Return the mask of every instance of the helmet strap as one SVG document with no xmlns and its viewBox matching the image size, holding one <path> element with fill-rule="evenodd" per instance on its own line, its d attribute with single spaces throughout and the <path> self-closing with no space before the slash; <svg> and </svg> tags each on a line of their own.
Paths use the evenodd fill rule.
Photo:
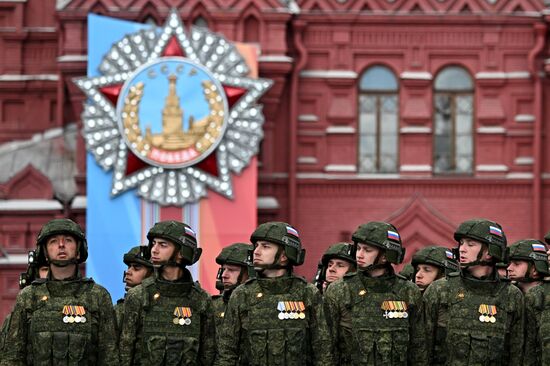
<svg viewBox="0 0 550 366">
<path fill-rule="evenodd" d="M 486 261 L 482 260 L 484 250 L 488 251 L 488 247 L 486 243 L 482 243 L 482 245 L 477 255 L 477 256 L 476 260 L 471 262 L 465 263 L 459 263 L 461 269 L 466 269 L 475 266 L 487 266 L 494 267 L 495 265 L 494 261 L 493 260 L 489 261 Z"/>
</svg>

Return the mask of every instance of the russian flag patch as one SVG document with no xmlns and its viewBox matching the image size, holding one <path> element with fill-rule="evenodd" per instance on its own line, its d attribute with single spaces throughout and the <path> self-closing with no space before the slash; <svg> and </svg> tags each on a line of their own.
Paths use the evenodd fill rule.
<svg viewBox="0 0 550 366">
<path fill-rule="evenodd" d="M 195 231 L 188 227 L 185 227 L 185 231 L 187 235 L 191 236 L 196 239 L 196 235 Z"/>
<path fill-rule="evenodd" d="M 396 241 L 400 241 L 400 237 L 398 233 L 393 231 L 388 230 L 387 232 L 387 236 L 388 238 Z"/>
<path fill-rule="evenodd" d="M 493 226 L 490 226 L 490 233 L 497 236 L 502 237 L 503 235 L 503 233 L 501 229 L 497 227 Z"/>
<path fill-rule="evenodd" d="M 297 230 L 292 227 L 288 226 L 286 226 L 287 233 L 294 235 L 294 236 L 299 238 L 299 234 Z"/>
<path fill-rule="evenodd" d="M 535 252 L 536 251 L 546 252 L 546 247 L 542 244 L 532 244 L 532 248 Z"/>
<path fill-rule="evenodd" d="M 448 250 L 446 250 L 446 257 L 450 259 L 454 259 L 454 256 L 452 252 Z"/>
</svg>

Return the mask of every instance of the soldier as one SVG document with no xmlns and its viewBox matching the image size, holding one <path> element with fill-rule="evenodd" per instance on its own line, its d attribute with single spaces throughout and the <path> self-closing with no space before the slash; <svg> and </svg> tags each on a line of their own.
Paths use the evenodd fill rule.
<svg viewBox="0 0 550 366">
<path fill-rule="evenodd" d="M 34 280 L 39 279 L 43 279 L 47 278 L 49 267 L 44 255 L 41 255 L 39 259 L 36 255 L 36 251 L 34 250 L 28 252 L 28 264 L 26 272 L 20 273 L 19 284 L 20 289 L 24 288 L 31 284 Z M 6 317 L 2 326 L 0 333 L 0 361 L 2 358 L 3 352 L 8 329 L 11 319 L 11 311 Z"/>
<path fill-rule="evenodd" d="M 519 272 L 524 272 L 521 268 L 516 268 L 514 261 L 519 262 L 520 260 L 529 264 L 524 276 L 528 280 L 533 277 L 537 282 L 527 282 L 527 284 L 537 283 L 538 285 L 532 286 L 529 290 L 524 291 L 525 297 L 525 315 L 526 319 L 525 328 L 525 338 L 524 365 L 535 366 L 550 365 L 550 344 L 547 339 L 550 332 L 550 282 L 541 278 L 548 275 L 548 265 L 543 264 L 548 261 L 548 256 L 545 252 L 547 247 L 541 245 L 542 243 L 536 240 L 520 241 L 517 248 L 510 248 L 511 269 L 510 273 L 515 275 Z M 518 263 L 516 267 L 526 267 L 523 263 Z M 521 285 L 521 278 L 515 280 Z M 531 248 L 527 247 L 531 241 Z"/>
<path fill-rule="evenodd" d="M 257 277 L 250 280 L 236 289 L 231 296 L 218 339 L 219 351 L 216 365 L 325 365 L 333 365 L 331 350 L 331 341 L 322 304 L 322 296 L 313 284 L 308 284 L 303 278 L 295 276 L 292 272 L 292 268 L 303 263 L 305 255 L 297 230 L 289 224 L 282 222 L 269 222 L 259 225 L 252 234 L 251 241 L 254 245 L 253 262 Z"/>
<path fill-rule="evenodd" d="M 509 249 L 509 260 L 508 273 L 509 277 L 520 289 L 524 294 L 533 287 L 541 284 L 544 277 L 550 275 L 548 261 L 547 249 L 544 243 L 535 239 L 526 239 L 515 242 Z"/>
<path fill-rule="evenodd" d="M 49 273 L 47 279 L 37 280 L 21 291 L 17 298 L 8 332 L 3 358 L 0 365 L 54 365 L 67 364 L 90 365 L 118 365 L 118 354 L 116 346 L 116 332 L 115 317 L 110 296 L 107 291 L 92 280 L 80 276 L 78 265 L 86 261 L 88 253 L 86 239 L 79 225 L 68 219 L 55 219 L 44 225 L 37 237 L 37 256 L 44 255 L 49 264 Z"/>
<path fill-rule="evenodd" d="M 125 284 L 125 288 L 126 294 L 129 289 L 141 284 L 144 279 L 147 278 L 153 274 L 153 264 L 147 259 L 151 257 L 146 246 L 135 246 L 123 255 L 123 262 L 127 265 L 127 269 L 124 273 L 123 280 Z M 118 327 L 120 330 L 124 307 L 124 298 L 120 298 L 114 308 Z"/>
<path fill-rule="evenodd" d="M 318 269 L 315 278 L 314 283 L 321 293 L 323 293 L 329 284 L 343 278 L 345 274 L 357 271 L 356 270 L 356 263 L 355 258 L 350 255 L 349 243 L 342 242 L 331 245 L 326 251 L 322 257 L 318 265 Z"/>
<path fill-rule="evenodd" d="M 436 280 L 444 277 L 450 273 L 460 270 L 458 264 L 454 258 L 452 251 L 447 248 L 438 246 L 430 246 L 422 249 L 415 253 L 412 259 L 412 264 L 414 268 L 414 281 L 423 293 L 429 285 Z"/>
<path fill-rule="evenodd" d="M 218 272 L 217 277 L 216 288 L 221 291 L 221 295 L 216 295 L 212 297 L 213 306 L 216 319 L 216 327 L 218 330 L 223 321 L 228 302 L 233 290 L 243 283 L 247 281 L 253 269 L 249 264 L 248 256 L 249 252 L 252 247 L 250 244 L 240 243 L 235 243 L 222 249 L 221 253 L 216 258 L 216 263 L 221 266 Z"/>
<path fill-rule="evenodd" d="M 506 258 L 506 236 L 498 223 L 483 219 L 473 219 L 463 222 L 453 235 L 458 244 L 460 271 L 449 275 L 445 278 L 435 281 L 426 291 L 424 295 L 426 315 L 427 342 L 431 365 L 520 365 L 523 358 L 523 315 L 524 305 L 522 293 L 508 282 L 500 280 L 495 267 L 496 263 Z"/>
<path fill-rule="evenodd" d="M 328 286 L 325 298 L 328 308 L 336 344 L 337 365 L 427 365 L 424 344 L 424 329 L 420 320 L 422 309 L 422 295 L 416 286 L 404 278 L 395 274 L 392 264 L 398 264 L 402 262 L 405 253 L 398 231 L 393 225 L 382 222 L 370 222 L 359 226 L 352 236 L 353 243 L 351 253 L 356 256 L 358 268 L 356 273 L 346 275 L 343 280 Z"/>
<path fill-rule="evenodd" d="M 129 290 L 125 299 L 123 322 L 119 341 L 121 365 L 211 365 L 215 355 L 215 333 L 214 316 L 210 296 L 193 280 L 190 271 L 185 267 L 197 263 L 202 251 L 198 246 L 195 232 L 186 224 L 175 221 L 163 221 L 155 224 L 147 234 L 152 262 L 156 269 L 155 275 L 144 280 L 141 285 Z"/>
</svg>

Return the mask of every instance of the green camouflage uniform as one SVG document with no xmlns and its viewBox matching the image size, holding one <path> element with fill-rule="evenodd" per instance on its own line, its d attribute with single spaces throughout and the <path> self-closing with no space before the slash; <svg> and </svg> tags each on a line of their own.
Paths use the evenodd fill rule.
<svg viewBox="0 0 550 366">
<path fill-rule="evenodd" d="M 550 365 L 550 283 L 546 282 L 532 288 L 525 294 L 525 315 L 526 319 L 525 326 L 525 343 L 524 360 L 523 365 L 528 366 L 535 366 Z"/>
<path fill-rule="evenodd" d="M 118 354 L 116 344 L 116 330 L 115 317 L 110 296 L 104 288 L 94 283 L 91 279 L 81 278 L 78 274 L 72 278 L 61 280 L 46 279 L 34 281 L 31 286 L 24 288 L 19 294 L 9 323 L 5 348 L 0 366 L 27 365 L 118 365 Z M 43 250 L 42 245 L 51 235 L 64 234 L 72 235 L 79 243 L 79 264 L 87 259 L 87 247 L 84 235 L 78 225 L 70 220 L 59 219 L 51 221 L 42 228 L 37 241 L 37 250 Z"/>
<path fill-rule="evenodd" d="M 211 365 L 215 356 L 215 339 L 216 335 L 212 305 L 210 297 L 199 285 L 193 281 L 190 273 L 184 266 L 193 264 L 199 259 L 201 250 L 197 246 L 195 234 L 188 225 L 174 221 L 164 221 L 154 225 L 147 235 L 151 246 L 153 238 L 162 238 L 174 243 L 183 257 L 183 263 L 169 262 L 163 265 L 180 266 L 184 275 L 176 281 L 165 281 L 158 274 L 146 279 L 139 285 L 129 290 L 124 303 L 124 312 L 119 343 L 121 365 L 163 365 L 168 366 L 191 365 Z M 162 273 L 162 265 L 158 272 Z"/>
<path fill-rule="evenodd" d="M 489 254 L 493 257 L 494 263 L 481 262 L 481 250 L 476 262 L 461 264 L 465 267 L 475 265 L 492 265 L 494 269 L 492 275 L 487 278 L 478 279 L 470 275 L 466 268 L 449 275 L 447 279 L 440 279 L 430 285 L 424 295 L 426 328 L 430 365 L 521 365 L 523 358 L 523 317 L 524 305 L 523 296 L 520 290 L 499 278 L 494 264 L 506 257 L 506 239 L 499 224 L 490 221 L 479 219 L 467 221 L 461 224 L 455 233 L 455 239 L 458 243 L 463 237 L 476 240 L 487 246 Z"/>
<path fill-rule="evenodd" d="M 121 365 L 211 365 L 215 355 L 215 329 L 213 312 L 210 297 L 197 283 L 192 282 L 189 272 L 181 282 L 172 282 L 150 277 L 134 288 L 128 291 L 124 307 L 124 315 L 119 344 Z M 178 318 L 174 313 L 176 308 L 185 308 L 190 309 L 191 315 Z M 189 319 L 190 323 L 175 324 L 174 319 Z"/>
<path fill-rule="evenodd" d="M 150 257 L 150 253 L 141 246 L 136 246 L 131 248 L 128 252 L 124 254 L 123 258 L 123 262 L 128 266 L 132 264 L 138 264 L 143 266 L 149 269 L 150 271 L 148 275 L 145 278 L 149 277 L 153 272 L 153 264 L 147 259 Z M 114 306 L 116 316 L 117 324 L 119 330 L 121 329 L 121 325 L 122 319 L 124 312 L 124 304 L 126 293 L 125 296 L 117 301 L 117 302 Z"/>
<path fill-rule="evenodd" d="M 297 231 L 288 224 L 280 222 L 269 222 L 259 226 L 252 235 L 251 240 L 255 245 L 257 241 L 265 241 L 279 245 L 279 251 L 273 264 L 256 268 L 260 277 L 263 270 L 273 268 L 282 268 L 279 263 L 280 254 L 284 251 L 290 262 L 287 274 L 283 276 L 274 278 L 259 277 L 251 279 L 234 290 L 229 301 L 224 321 L 218 335 L 218 357 L 215 365 L 248 365 L 259 366 L 282 365 L 294 366 L 311 365 L 334 365 L 331 350 L 331 340 L 323 307 L 322 296 L 314 285 L 307 283 L 304 279 L 291 274 L 292 266 L 303 264 L 305 255 Z"/>
<path fill-rule="evenodd" d="M 322 303 L 322 296 L 316 288 L 301 278 L 290 275 L 284 277 L 251 279 L 236 289 L 231 296 L 223 324 L 220 329 L 218 342 L 219 352 L 217 365 L 253 365 L 257 366 L 280 365 L 333 365 L 331 353 L 331 341 Z M 305 318 L 292 318 L 282 319 L 278 316 L 286 310 L 280 306 L 283 301 L 303 304 Z"/>
<path fill-rule="evenodd" d="M 338 365 L 427 365 L 427 357 L 425 349 L 424 330 L 421 319 L 422 311 L 422 296 L 419 289 L 412 283 L 403 277 L 395 275 L 390 264 L 375 264 L 365 268 L 359 268 L 358 272 L 346 275 L 342 281 L 338 281 L 328 286 L 325 298 L 334 339 Z M 380 222 L 372 222 L 360 226 L 353 235 L 353 255 L 355 252 L 357 243 L 369 244 L 380 248 L 390 263 L 400 263 L 404 255 L 399 235 L 393 225 Z M 370 277 L 370 270 L 384 267 L 387 273 L 379 277 Z"/>
<path fill-rule="evenodd" d="M 543 277 L 549 275 L 547 248 L 543 242 L 535 239 L 525 239 L 517 242 L 510 246 L 510 253 L 509 257 L 510 261 L 526 261 L 528 264 L 527 273 L 531 273 L 531 268 L 534 266 L 538 274 L 538 278 L 533 278 L 529 275 L 524 278 L 516 279 L 516 281 L 527 282 L 535 282 L 539 284 L 530 289 L 524 294 L 525 298 L 525 332 L 524 365 L 535 366 L 550 365 L 550 339 L 548 335 L 550 334 L 550 283 L 543 281 Z"/>
<path fill-rule="evenodd" d="M 216 258 L 216 262 L 220 267 L 217 276 L 216 288 L 222 292 L 221 294 L 212 296 L 212 301 L 216 323 L 216 330 L 220 327 L 223 322 L 229 299 L 234 289 L 240 285 L 246 278 L 245 273 L 251 278 L 255 277 L 254 270 L 248 258 L 250 250 L 253 250 L 252 245 L 244 243 L 234 243 L 224 248 Z M 229 288 L 224 288 L 222 280 L 223 266 L 227 264 L 241 266 L 241 271 L 237 279 L 237 283 Z"/>
</svg>

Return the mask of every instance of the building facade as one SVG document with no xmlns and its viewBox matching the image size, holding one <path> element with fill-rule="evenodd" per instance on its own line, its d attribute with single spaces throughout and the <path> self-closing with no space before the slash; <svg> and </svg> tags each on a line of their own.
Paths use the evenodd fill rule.
<svg viewBox="0 0 550 366">
<path fill-rule="evenodd" d="M 399 230 L 407 248 L 407 261 L 419 247 L 435 244 L 453 246 L 452 232 L 461 221 L 474 217 L 492 218 L 503 226 L 510 241 L 531 237 L 541 238 L 550 227 L 550 163 L 547 139 L 550 127 L 547 114 L 550 96 L 547 73 L 550 69 L 547 4 L 538 0 L 56 0 L 0 0 L 0 160 L 3 164 L 0 179 L 0 320 L 9 310 L 18 291 L 18 274 L 25 269 L 27 255 L 42 224 L 50 218 L 71 217 L 84 225 L 86 212 L 86 153 L 80 117 L 84 96 L 70 80 L 87 72 L 87 13 L 161 25 L 171 8 L 177 8 L 184 22 L 210 28 L 234 41 L 259 45 L 259 74 L 276 82 L 264 97 L 265 135 L 259 158 L 258 221 L 285 220 L 297 226 L 308 252 L 301 274 L 311 278 L 319 258 L 329 244 L 348 239 L 360 223 L 375 220 L 392 222 Z"/>
</svg>

